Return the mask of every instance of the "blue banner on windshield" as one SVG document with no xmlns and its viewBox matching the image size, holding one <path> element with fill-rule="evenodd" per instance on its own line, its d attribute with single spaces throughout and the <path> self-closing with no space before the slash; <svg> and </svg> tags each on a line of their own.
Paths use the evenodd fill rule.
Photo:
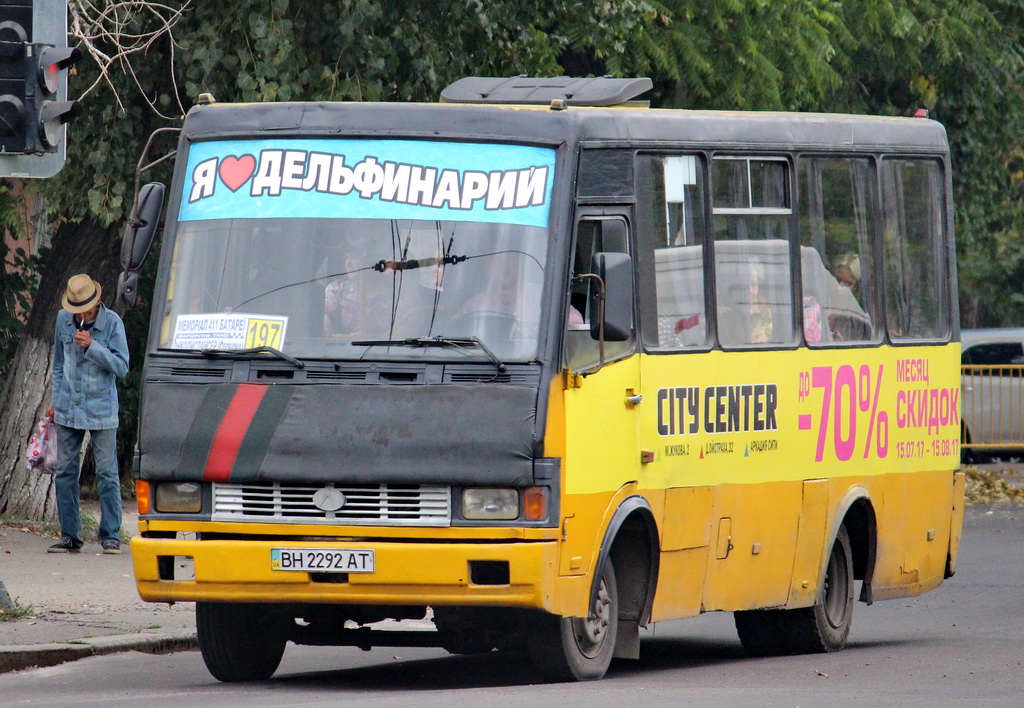
<svg viewBox="0 0 1024 708">
<path fill-rule="evenodd" d="M 396 140 L 277 139 L 193 143 L 190 149 L 178 221 L 247 218 L 343 218 L 406 219 L 502 223 L 544 227 L 548 225 L 555 156 L 554 149 L 509 145 Z"/>
</svg>

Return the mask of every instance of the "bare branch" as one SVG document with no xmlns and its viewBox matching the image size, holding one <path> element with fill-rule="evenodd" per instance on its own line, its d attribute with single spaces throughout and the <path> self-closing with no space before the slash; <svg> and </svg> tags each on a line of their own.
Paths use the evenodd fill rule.
<svg viewBox="0 0 1024 708">
<path fill-rule="evenodd" d="M 151 0 L 69 0 L 69 36 L 78 42 L 83 52 L 95 60 L 99 70 L 98 78 L 78 97 L 79 101 L 89 94 L 102 82 L 106 82 L 114 92 L 115 99 L 124 113 L 124 103 L 110 77 L 112 71 L 119 70 L 129 76 L 150 108 L 162 118 L 170 120 L 184 115 L 185 109 L 180 100 L 174 69 L 176 51 L 178 46 L 173 34 L 173 28 L 193 0 L 184 0 L 179 8 Z M 171 57 L 169 70 L 173 96 L 180 116 L 165 116 L 156 106 L 156 97 L 147 95 L 138 78 L 135 64 L 156 42 L 167 37 Z M 139 31 L 143 27 L 154 27 L 150 30 Z"/>
</svg>

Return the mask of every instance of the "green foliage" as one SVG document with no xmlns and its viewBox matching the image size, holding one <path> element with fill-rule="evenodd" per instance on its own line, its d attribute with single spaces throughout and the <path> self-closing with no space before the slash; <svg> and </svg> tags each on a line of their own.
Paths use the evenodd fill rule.
<svg viewBox="0 0 1024 708">
<path fill-rule="evenodd" d="M 674 87 L 675 95 L 665 102 L 675 107 L 762 110 L 798 110 L 827 97 L 842 81 L 833 64 L 838 44 L 849 35 L 836 13 L 841 6 L 833 0 L 722 0 L 715 2 L 700 0 L 671 0 L 665 4 L 674 17 L 663 34 L 680 66 L 678 86 Z"/>
<path fill-rule="evenodd" d="M 954 153 L 957 158 L 954 187 L 957 204 L 957 228 L 962 300 L 981 306 L 977 325 L 1020 325 L 1024 320 L 1024 294 L 1020 285 L 1024 280 L 1024 119 L 1024 7 L 1016 1 L 988 1 L 991 18 L 986 29 L 984 46 L 957 59 L 939 85 L 941 90 L 936 111 L 948 127 Z"/>
<path fill-rule="evenodd" d="M 656 3 L 620 0 L 598 4 L 561 1 L 555 2 L 485 3 L 474 0 L 421 4 L 390 1 L 351 0 L 329 3 L 304 3 L 280 0 L 269 7 L 263 2 L 236 2 L 237 12 L 227 13 L 210 3 L 195 7 L 186 19 L 190 31 L 182 39 L 182 48 L 189 60 L 182 74 L 187 95 L 213 90 L 222 101 L 340 100 L 434 101 L 444 86 L 463 75 L 514 74 L 556 75 L 562 72 L 559 58 L 571 52 L 590 54 L 605 72 L 673 70 L 672 58 L 646 38 L 646 32 L 664 13 Z M 639 40 L 651 50 L 636 52 L 631 45 Z M 238 27 L 237 17 L 248 18 Z"/>
</svg>

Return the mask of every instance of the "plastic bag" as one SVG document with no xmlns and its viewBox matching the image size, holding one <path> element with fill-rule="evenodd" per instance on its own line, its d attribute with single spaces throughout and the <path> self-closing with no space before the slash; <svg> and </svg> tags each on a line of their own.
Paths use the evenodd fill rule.
<svg viewBox="0 0 1024 708">
<path fill-rule="evenodd" d="M 39 421 L 33 434 L 28 443 L 26 451 L 26 461 L 28 469 L 33 469 L 45 474 L 55 474 L 57 470 L 57 426 L 52 419 L 44 416 Z"/>
</svg>

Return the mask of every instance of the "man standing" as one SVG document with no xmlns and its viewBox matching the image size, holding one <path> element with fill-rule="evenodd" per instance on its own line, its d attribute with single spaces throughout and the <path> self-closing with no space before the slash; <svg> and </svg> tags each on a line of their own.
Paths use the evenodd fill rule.
<svg viewBox="0 0 1024 708">
<path fill-rule="evenodd" d="M 115 378 L 123 377 L 128 371 L 129 357 L 124 326 L 118 315 L 101 304 L 101 286 L 88 275 L 80 274 L 69 279 L 56 322 L 52 378 L 52 407 L 48 413 L 58 425 L 58 470 L 56 478 L 56 496 L 62 536 L 59 542 L 49 547 L 48 553 L 75 553 L 80 551 L 84 541 L 80 538 L 80 454 L 86 430 L 91 434 L 101 509 L 99 536 L 105 554 L 120 554 L 121 496 L 117 457 L 118 398 Z"/>
</svg>

